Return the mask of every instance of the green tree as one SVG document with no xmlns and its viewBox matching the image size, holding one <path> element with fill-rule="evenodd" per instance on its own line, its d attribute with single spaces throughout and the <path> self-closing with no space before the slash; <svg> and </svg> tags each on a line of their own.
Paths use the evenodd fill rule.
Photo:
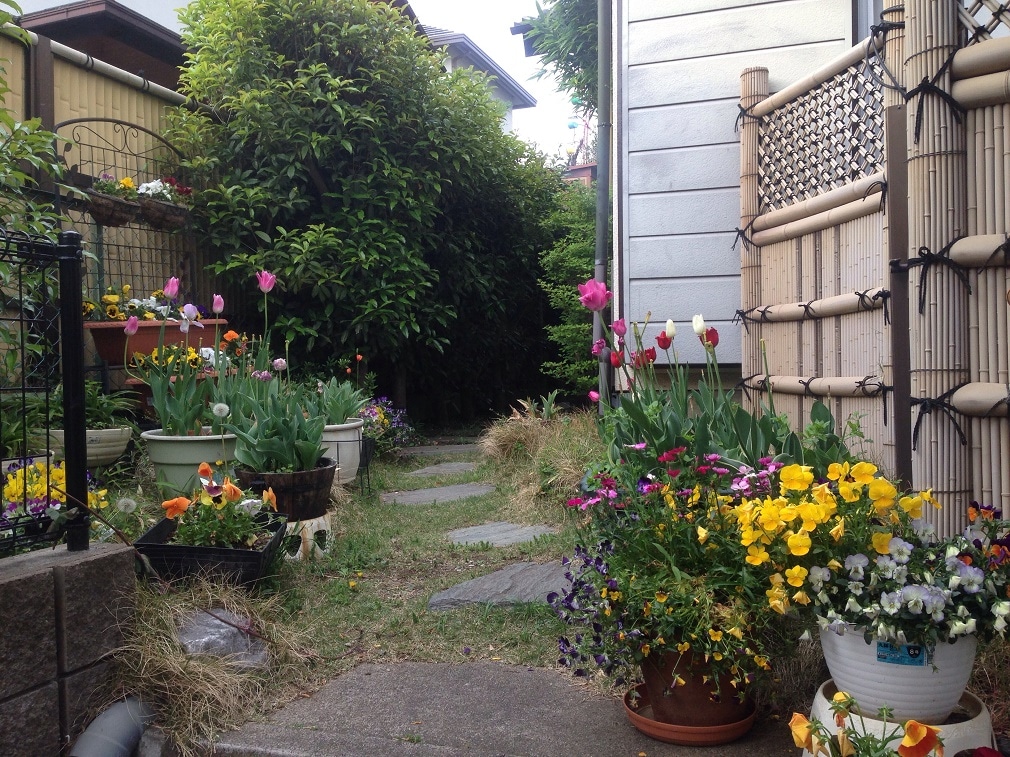
<svg viewBox="0 0 1010 757">
<path fill-rule="evenodd" d="M 543 76 L 549 71 L 556 74 L 562 89 L 581 100 L 581 106 L 587 115 L 596 112 L 598 105 L 598 50 L 597 37 L 598 31 L 597 0 L 555 0 L 545 8 L 538 5 L 538 16 L 526 20 L 532 28 L 525 35 L 530 41 L 536 53 L 543 56 L 543 68 L 539 75 Z"/>
<path fill-rule="evenodd" d="M 590 353 L 592 338 L 592 320 L 588 311 L 579 303 L 576 287 L 593 275 L 595 255 L 595 189 L 573 181 L 566 189 L 552 221 L 558 240 L 540 256 L 543 273 L 540 284 L 557 316 L 557 322 L 547 327 L 548 338 L 556 348 L 552 359 L 543 363 L 544 372 L 560 381 L 563 388 L 582 397 L 598 385 L 598 362 Z"/>
<path fill-rule="evenodd" d="M 440 58 L 397 9 L 367 0 L 194 0 L 182 14 L 189 57 L 181 78 L 184 93 L 204 107 L 176 112 L 171 137 L 184 150 L 195 181 L 204 185 L 198 209 L 210 242 L 220 252 L 219 273 L 274 270 L 282 284 L 280 308 L 270 305 L 276 330 L 311 355 L 364 352 L 372 369 L 395 372 L 401 389 L 409 376 L 438 380 L 451 372 L 458 383 L 476 328 L 500 328 L 505 315 L 536 310 L 536 251 L 543 219 L 549 212 L 560 181 L 539 156 L 501 129 L 502 105 L 491 97 L 486 80 L 465 69 L 446 74 Z M 536 319 L 512 323 L 515 330 L 536 340 L 543 323 Z M 484 346 L 479 357 L 482 369 L 510 359 Z M 475 379 L 468 367 L 462 377 Z"/>
</svg>

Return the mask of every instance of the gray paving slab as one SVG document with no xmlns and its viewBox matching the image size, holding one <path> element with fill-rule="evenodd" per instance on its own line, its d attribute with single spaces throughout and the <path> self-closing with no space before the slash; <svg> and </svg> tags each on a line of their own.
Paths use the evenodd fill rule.
<svg viewBox="0 0 1010 757">
<path fill-rule="evenodd" d="M 405 457 L 414 456 L 432 456 L 446 454 L 474 454 L 478 452 L 478 445 L 473 443 L 464 443 L 460 444 L 439 444 L 420 446 L 406 447 L 401 449 L 400 454 Z"/>
<path fill-rule="evenodd" d="M 474 471 L 477 466 L 474 462 L 461 461 L 440 463 L 416 470 L 411 472 L 410 475 L 422 477 L 431 477 L 440 475 L 455 474 Z"/>
<path fill-rule="evenodd" d="M 556 532 L 552 528 L 542 525 L 523 526 L 506 522 L 494 522 L 450 531 L 447 535 L 454 544 L 465 545 L 488 543 L 494 546 L 504 546 L 531 541 L 540 536 Z"/>
<path fill-rule="evenodd" d="M 543 564 L 523 562 L 512 565 L 490 574 L 467 581 L 433 595 L 427 604 L 430 610 L 449 610 L 471 604 L 486 604 L 504 605 L 531 602 L 545 602 L 549 593 L 566 591 L 571 584 L 565 576 L 566 568 L 558 561 Z"/>
<path fill-rule="evenodd" d="M 437 663 L 364 664 L 333 680 L 312 696 L 298 699 L 269 715 L 266 722 L 250 723 L 220 736 L 213 749 L 216 757 L 386 757 L 481 757 L 522 755 L 532 757 L 633 757 L 642 754 L 652 757 L 795 757 L 797 752 L 785 722 L 762 721 L 741 741 L 717 747 L 684 747 L 657 742 L 639 733 L 626 718 L 621 700 L 592 692 L 566 671 L 507 665 L 486 661 L 459 664 Z"/>
<path fill-rule="evenodd" d="M 469 483 L 447 486 L 395 492 L 385 492 L 380 495 L 381 502 L 388 504 L 422 505 L 459 500 L 489 493 L 494 491 L 495 486 L 480 484 Z"/>
</svg>

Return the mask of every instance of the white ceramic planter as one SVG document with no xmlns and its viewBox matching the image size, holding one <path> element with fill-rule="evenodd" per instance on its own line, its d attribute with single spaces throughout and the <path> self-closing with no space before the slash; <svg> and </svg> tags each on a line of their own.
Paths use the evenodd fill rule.
<svg viewBox="0 0 1010 757">
<path fill-rule="evenodd" d="M 983 702 L 969 692 L 965 692 L 959 701 L 951 722 L 940 724 L 945 753 L 949 755 L 956 754 L 962 750 L 985 746 L 995 749 L 996 745 L 990 714 Z M 831 698 L 838 690 L 833 681 L 828 680 L 818 689 L 812 707 L 810 719 L 819 721 L 833 736 L 838 730 L 831 707 Z M 876 718 L 850 716 L 847 724 L 861 734 L 871 734 L 881 737 L 894 730 L 894 719 L 887 723 Z M 895 750 L 903 737 L 900 732 L 889 744 Z M 814 757 L 808 750 L 804 750 L 801 757 Z"/>
<path fill-rule="evenodd" d="M 337 461 L 337 480 L 342 483 L 352 482 L 356 476 L 360 461 L 363 419 L 349 419 L 345 424 L 333 424 L 324 426 L 322 441 L 322 445 L 325 449 L 324 456 Z"/>
<path fill-rule="evenodd" d="M 201 462 L 215 463 L 219 461 L 226 464 L 234 459 L 236 440 L 235 434 L 209 435 L 210 427 L 204 427 L 205 435 L 179 436 L 165 435 L 161 429 L 146 431 L 141 434 L 141 439 L 146 443 L 149 456 L 155 468 L 157 481 L 164 494 L 175 496 L 180 494 L 191 495 L 197 482 L 197 468 Z"/>
<path fill-rule="evenodd" d="M 958 704 L 968 682 L 978 642 L 973 636 L 962 637 L 954 644 L 938 642 L 930 665 L 925 649 L 919 650 L 919 657 L 894 653 L 886 646 L 878 649 L 878 642 L 865 643 L 861 630 L 850 627 L 842 635 L 825 628 L 820 635 L 824 657 L 837 690 L 849 693 L 856 701 L 863 713 L 872 717 L 885 705 L 893 709 L 893 720 L 900 722 L 911 718 L 927 724 L 942 724 Z"/>
<path fill-rule="evenodd" d="M 88 467 L 103 465 L 108 465 L 114 462 L 125 452 L 132 435 L 132 429 L 128 427 L 107 429 L 86 429 L 87 456 L 85 461 Z M 65 434 L 62 429 L 50 430 L 50 447 L 57 459 L 64 459 Z"/>
</svg>

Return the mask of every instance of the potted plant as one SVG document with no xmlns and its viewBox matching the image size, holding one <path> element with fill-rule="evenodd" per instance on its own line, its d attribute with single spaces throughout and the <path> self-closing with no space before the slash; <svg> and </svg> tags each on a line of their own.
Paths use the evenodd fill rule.
<svg viewBox="0 0 1010 757">
<path fill-rule="evenodd" d="M 571 589 L 549 599 L 562 619 L 574 627 L 574 635 L 560 638 L 561 662 L 583 676 L 594 666 L 619 683 L 642 680 L 624 698 L 632 724 L 650 735 L 679 744 L 719 744 L 738 738 L 752 726 L 755 711 L 748 688 L 768 672 L 784 623 L 766 601 L 766 576 L 749 562 L 731 506 L 734 469 L 766 453 L 777 437 L 757 433 L 762 427 L 719 386 L 715 350 L 719 336 L 699 318 L 695 325 L 710 360 L 696 390 L 688 387 L 686 373 L 671 357 L 670 388 L 659 389 L 654 372 L 656 347 L 645 347 L 636 328 L 634 347 L 626 344 L 627 326 L 618 320 L 607 331 L 611 364 L 624 371 L 631 389 L 599 424 L 610 455 L 586 478 L 584 494 L 568 503 L 581 511 L 578 545 L 570 565 Z M 580 287 L 583 305 L 602 311 L 610 297 L 603 284 L 591 281 Z M 655 345 L 669 352 L 676 330 L 671 321 Z M 747 434 L 733 434 L 749 422 Z"/>
<path fill-rule="evenodd" d="M 140 211 L 140 205 L 137 199 L 137 188 L 132 178 L 127 176 L 117 180 L 113 174 L 103 172 L 98 179 L 94 180 L 91 187 L 85 191 L 89 198 L 88 209 L 95 221 L 104 226 L 116 227 L 124 225 L 136 219 Z"/>
<path fill-rule="evenodd" d="M 178 319 L 170 327 L 168 321 L 160 321 L 158 347 L 150 354 L 134 353 L 128 372 L 132 379 L 149 387 L 151 405 L 160 427 L 140 434 L 157 472 L 158 482 L 168 492 L 177 494 L 192 491 L 195 483 L 193 473 L 201 460 L 230 462 L 234 456 L 235 436 L 223 430 L 221 423 L 228 411 L 217 408 L 215 383 L 221 375 L 224 362 L 217 323 L 214 332 L 206 333 L 207 347 L 200 337 L 195 348 L 187 342 L 180 343 L 177 336 L 167 336 L 174 332 L 188 337 L 190 330 L 204 331 L 205 326 L 196 307 L 189 302 L 179 308 Z M 122 328 L 127 338 L 123 353 L 130 350 L 130 341 L 138 332 L 140 322 L 137 316 L 131 315 Z M 179 279 L 170 278 L 164 288 L 165 296 L 173 300 L 178 293 Z M 223 312 L 224 302 L 220 295 L 214 295 L 212 311 L 216 316 Z"/>
<path fill-rule="evenodd" d="M 97 302 L 85 299 L 85 329 L 91 335 L 97 355 L 109 365 L 124 365 L 128 360 L 124 327 L 128 319 L 136 317 L 135 330 L 130 336 L 130 353 L 140 352 L 151 355 L 160 344 L 195 345 L 199 340 L 199 332 L 177 328 L 190 317 L 182 311 L 186 304 L 178 298 L 179 282 L 174 276 L 166 284 L 172 296 L 167 295 L 164 287 L 142 297 L 138 296 L 128 283 L 118 287 L 108 287 Z M 200 306 L 195 306 L 199 321 L 205 328 L 212 326 L 224 327 L 228 322 Z M 169 328 L 161 329 L 167 323 Z"/>
<path fill-rule="evenodd" d="M 305 411 L 309 405 L 304 388 L 296 385 L 283 385 L 274 377 L 248 391 L 233 394 L 232 417 L 224 427 L 236 436 L 235 459 L 237 463 L 236 476 L 243 486 L 257 490 L 272 488 L 277 497 L 278 509 L 292 521 L 312 520 L 323 516 L 326 512 L 337 463 L 323 455 L 322 436 L 325 418 Z M 255 397 L 257 391 L 265 391 L 265 397 Z"/>
<path fill-rule="evenodd" d="M 170 176 L 141 184 L 137 189 L 141 215 L 148 224 L 155 228 L 163 230 L 175 230 L 183 227 L 188 219 L 190 206 L 193 196 L 193 190 L 173 177 Z"/>
<path fill-rule="evenodd" d="M 326 382 L 318 381 L 315 393 L 306 395 L 311 414 L 322 414 L 326 422 L 323 428 L 322 440 L 325 456 L 337 462 L 336 479 L 341 482 L 353 481 L 357 474 L 361 455 L 363 419 L 356 416 L 368 401 L 367 395 L 350 381 L 333 378 Z"/>
<path fill-rule="evenodd" d="M 136 427 L 132 419 L 136 406 L 136 396 L 130 391 L 103 392 L 100 382 L 89 380 L 85 382 L 85 411 L 87 422 L 86 438 L 87 446 L 87 465 L 91 467 L 112 464 L 125 452 Z M 53 391 L 47 401 L 37 395 L 32 399 L 41 415 L 48 410 L 49 446 L 57 460 L 62 458 L 64 446 L 63 415 L 63 388 L 61 382 Z"/>
<path fill-rule="evenodd" d="M 866 713 L 888 705 L 894 718 L 942 724 L 960 700 L 971 671 L 978 638 L 1004 637 L 1010 614 L 1010 524 L 1000 520 L 994 510 L 972 503 L 967 532 L 941 540 L 922 518 L 923 507 L 940 507 L 929 491 L 903 493 L 872 464 L 865 462 L 831 464 L 823 481 L 805 465 L 768 466 L 748 477 L 756 485 L 735 510 L 748 551 L 748 561 L 767 572 L 769 602 L 780 613 L 794 612 L 819 625 L 825 658 L 836 686 L 852 695 Z"/>
<path fill-rule="evenodd" d="M 269 488 L 254 496 L 243 491 L 225 473 L 204 461 L 196 469 L 197 488 L 189 495 L 176 497 L 162 502 L 166 517 L 136 540 L 134 545 L 152 568 L 163 577 L 184 577 L 195 573 L 223 575 L 239 583 L 251 583 L 262 577 L 276 554 L 283 536 L 284 520 L 275 517 L 276 501 Z"/>
</svg>

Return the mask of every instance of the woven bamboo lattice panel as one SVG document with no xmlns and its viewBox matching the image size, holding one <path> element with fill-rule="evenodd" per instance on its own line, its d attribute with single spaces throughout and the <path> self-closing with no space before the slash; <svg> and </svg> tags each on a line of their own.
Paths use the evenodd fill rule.
<svg viewBox="0 0 1010 757">
<path fill-rule="evenodd" d="M 775 210 L 819 195 L 880 171 L 883 165 L 883 93 L 877 81 L 881 73 L 876 57 L 847 69 L 830 80 L 762 118 L 759 128 L 759 197 L 761 212 Z"/>
<path fill-rule="evenodd" d="M 962 0 L 959 9 L 959 20 L 967 32 L 966 44 L 970 44 L 996 36 L 1005 36 L 1010 29 L 1010 10 L 1002 0 Z"/>
</svg>

